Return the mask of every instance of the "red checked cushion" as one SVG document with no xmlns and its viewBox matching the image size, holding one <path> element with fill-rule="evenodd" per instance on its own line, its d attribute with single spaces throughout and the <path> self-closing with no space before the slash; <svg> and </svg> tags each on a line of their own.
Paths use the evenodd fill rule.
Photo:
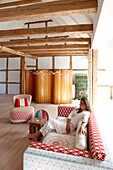
<svg viewBox="0 0 113 170">
<path fill-rule="evenodd" d="M 62 105 L 58 106 L 58 116 L 67 117 L 68 117 L 68 116 L 73 110 L 74 108 L 75 110 L 75 106 L 60 106 Z"/>
<path fill-rule="evenodd" d="M 94 113 L 91 113 L 89 119 L 88 129 L 89 137 L 89 148 L 91 153 L 91 157 L 102 161 L 104 160 L 106 155 L 105 152 L 102 139 L 100 133 L 96 120 Z"/>
<path fill-rule="evenodd" d="M 22 99 L 16 98 L 15 107 L 28 106 L 29 106 L 28 99 L 29 98 L 24 98 Z"/>
</svg>

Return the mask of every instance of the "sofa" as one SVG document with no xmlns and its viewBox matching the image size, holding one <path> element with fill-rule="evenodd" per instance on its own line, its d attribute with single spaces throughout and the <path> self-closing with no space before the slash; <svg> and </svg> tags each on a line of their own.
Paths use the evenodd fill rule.
<svg viewBox="0 0 113 170">
<path fill-rule="evenodd" d="M 44 143 L 32 142 L 25 151 L 23 157 L 23 169 L 25 170 L 30 169 L 49 169 L 47 170 L 56 169 L 69 169 L 73 170 L 78 169 L 85 169 L 90 170 L 95 169 L 93 170 L 100 169 L 113 169 L 113 159 L 110 154 L 110 151 L 105 143 L 103 145 L 103 141 L 99 130 L 94 112 L 94 111 L 93 107 L 89 118 L 88 127 L 88 149 L 86 150 L 80 150 L 78 149 L 65 146 L 60 146 L 56 144 L 54 144 L 48 143 L 50 144 Z M 65 117 L 67 117 L 75 107 L 71 106 L 60 106 L 62 105 L 58 106 L 58 116 Z M 59 135 L 59 142 L 62 138 L 61 134 L 56 134 Z M 56 132 L 51 132 L 54 133 Z"/>
</svg>

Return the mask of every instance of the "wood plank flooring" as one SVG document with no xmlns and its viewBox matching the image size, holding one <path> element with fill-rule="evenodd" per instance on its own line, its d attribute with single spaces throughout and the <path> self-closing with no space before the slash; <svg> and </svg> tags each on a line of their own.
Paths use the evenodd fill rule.
<svg viewBox="0 0 113 170">
<path fill-rule="evenodd" d="M 23 154 L 25 150 L 28 146 L 31 141 L 32 140 L 29 140 L 27 136 L 29 127 L 29 121 L 28 123 L 14 124 L 10 122 L 9 112 L 11 108 L 12 106 L 13 108 L 12 101 L 12 96 L 14 95 L 0 95 L 0 170 L 22 170 L 23 168 Z M 58 105 L 50 104 L 40 104 L 32 103 L 31 105 L 34 107 L 35 111 L 35 112 L 40 109 L 45 109 L 49 114 L 50 118 L 56 118 L 57 114 L 57 109 Z"/>
</svg>

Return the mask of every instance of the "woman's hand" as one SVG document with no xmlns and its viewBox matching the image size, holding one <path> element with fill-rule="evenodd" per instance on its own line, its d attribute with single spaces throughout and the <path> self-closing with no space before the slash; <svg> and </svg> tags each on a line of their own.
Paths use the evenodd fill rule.
<svg viewBox="0 0 113 170">
<path fill-rule="evenodd" d="M 85 129 L 84 123 L 83 125 L 82 123 L 78 132 L 79 135 L 79 133 L 84 135 L 87 136 Z"/>
<path fill-rule="evenodd" d="M 66 129 L 67 133 L 70 133 L 70 124 L 67 124 Z"/>
<path fill-rule="evenodd" d="M 67 119 L 67 123 L 66 128 L 67 133 L 70 133 L 70 123 L 71 119 Z"/>
</svg>

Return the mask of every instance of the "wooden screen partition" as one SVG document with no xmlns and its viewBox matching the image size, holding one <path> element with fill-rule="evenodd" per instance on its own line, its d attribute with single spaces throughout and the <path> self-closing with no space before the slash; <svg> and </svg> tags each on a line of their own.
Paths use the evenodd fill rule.
<svg viewBox="0 0 113 170">
<path fill-rule="evenodd" d="M 34 101 L 37 103 L 51 103 L 51 99 L 53 98 L 51 98 L 52 92 L 52 78 L 51 71 L 49 74 L 49 70 L 38 70 L 34 75 L 34 91 L 35 89 L 34 96 Z"/>
<path fill-rule="evenodd" d="M 34 101 L 34 79 L 33 72 L 28 70 L 25 70 L 25 93 L 27 94 L 31 94 Z"/>
<path fill-rule="evenodd" d="M 28 93 L 32 95 L 34 100 L 34 102 L 39 103 L 49 103 L 60 104 L 60 103 L 64 104 L 68 103 L 72 103 L 72 70 L 50 70 L 38 70 L 34 71 L 26 70 L 26 91 L 27 95 Z"/>
</svg>

